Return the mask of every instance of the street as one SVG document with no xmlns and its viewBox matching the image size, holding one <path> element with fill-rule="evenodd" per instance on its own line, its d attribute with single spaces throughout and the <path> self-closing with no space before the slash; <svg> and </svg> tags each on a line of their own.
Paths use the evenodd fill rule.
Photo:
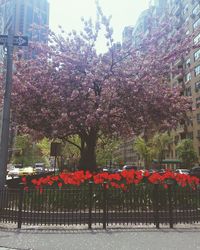
<svg viewBox="0 0 200 250">
<path fill-rule="evenodd" d="M 158 230 L 152 228 L 145 228 L 111 229 L 105 230 L 95 229 L 90 231 L 85 229 L 67 230 L 66 229 L 60 230 L 52 229 L 47 230 L 33 229 L 23 229 L 19 231 L 15 229 L 0 229 L 0 250 L 16 249 L 25 250 L 31 249 L 34 250 L 64 250 L 68 249 L 73 250 L 98 250 L 102 249 L 107 250 L 127 250 L 131 249 L 138 250 L 171 250 L 169 249 L 178 250 L 193 250 L 200 249 L 200 228 L 191 228 L 162 229 Z"/>
</svg>

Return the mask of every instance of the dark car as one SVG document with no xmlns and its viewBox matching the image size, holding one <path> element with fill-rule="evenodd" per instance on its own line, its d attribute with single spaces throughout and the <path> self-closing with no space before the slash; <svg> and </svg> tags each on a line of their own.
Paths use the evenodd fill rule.
<svg viewBox="0 0 200 250">
<path fill-rule="evenodd" d="M 156 170 L 154 169 L 148 169 L 147 172 L 148 170 L 149 174 L 157 173 L 156 172 Z"/>
<path fill-rule="evenodd" d="M 36 174 L 40 174 L 45 172 L 44 168 L 40 167 L 35 167 L 34 169 Z"/>
<path fill-rule="evenodd" d="M 103 168 L 103 170 L 101 171 L 106 172 L 112 174 L 117 173 L 122 171 L 120 169 L 112 168 L 105 168 L 107 167 Z"/>
<path fill-rule="evenodd" d="M 159 169 L 157 172 L 161 175 L 165 174 L 166 172 L 166 170 L 164 169 Z"/>
<path fill-rule="evenodd" d="M 200 166 L 195 166 L 197 167 L 193 167 L 190 171 L 190 175 L 195 176 L 199 178 L 200 178 Z"/>
</svg>

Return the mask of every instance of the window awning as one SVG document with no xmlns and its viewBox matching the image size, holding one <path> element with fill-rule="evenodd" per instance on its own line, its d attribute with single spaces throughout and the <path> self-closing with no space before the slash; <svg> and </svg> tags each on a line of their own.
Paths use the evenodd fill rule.
<svg viewBox="0 0 200 250">
<path fill-rule="evenodd" d="M 182 163 L 181 160 L 175 159 L 166 159 L 162 160 L 162 163 L 165 164 L 171 164 Z M 154 158 L 153 163 L 158 163 L 158 161 L 159 160 L 155 159 Z"/>
</svg>

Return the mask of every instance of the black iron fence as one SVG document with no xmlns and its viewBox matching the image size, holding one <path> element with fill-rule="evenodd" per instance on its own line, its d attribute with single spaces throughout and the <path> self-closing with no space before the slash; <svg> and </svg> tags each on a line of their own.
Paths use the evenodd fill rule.
<svg viewBox="0 0 200 250">
<path fill-rule="evenodd" d="M 126 190 L 106 188 L 106 184 L 102 185 L 97 185 L 91 183 L 79 187 L 69 186 L 64 189 L 52 189 L 34 190 L 25 191 L 22 189 L 5 189 L 0 191 L 0 221 L 8 223 L 16 223 L 20 229 L 22 225 L 86 225 L 90 228 L 94 225 L 102 225 L 105 229 L 107 225 L 122 224 L 154 224 L 158 229 L 161 224 L 169 224 L 171 228 L 177 223 L 196 223 L 200 221 L 200 192 L 198 189 L 194 190 L 189 187 L 181 187 L 177 185 L 171 185 L 166 189 L 160 185 L 145 184 L 132 185 Z"/>
</svg>

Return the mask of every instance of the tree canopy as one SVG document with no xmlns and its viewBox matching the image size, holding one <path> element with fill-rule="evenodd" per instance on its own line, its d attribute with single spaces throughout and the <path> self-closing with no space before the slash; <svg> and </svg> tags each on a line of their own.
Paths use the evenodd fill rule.
<svg viewBox="0 0 200 250">
<path fill-rule="evenodd" d="M 29 49 L 30 55 L 29 59 L 16 61 L 16 72 L 14 82 L 12 100 L 12 109 L 15 114 L 15 121 L 18 125 L 20 130 L 49 138 L 58 138 L 63 140 L 70 141 L 70 136 L 78 135 L 81 142 L 77 147 L 81 151 L 80 168 L 93 170 L 96 165 L 96 157 L 95 152 L 98 139 L 102 135 L 114 137 L 123 136 L 129 136 L 142 133 L 147 135 L 153 131 L 162 131 L 176 126 L 190 108 L 188 98 L 180 95 L 180 88 L 169 88 L 169 78 L 171 73 L 178 73 L 172 66 L 176 61 L 191 49 L 192 38 L 185 35 L 182 30 L 174 30 L 174 20 L 158 22 L 158 18 L 154 18 L 150 15 L 146 34 L 138 34 L 137 42 L 129 44 L 121 44 L 115 43 L 112 37 L 113 31 L 109 19 L 102 13 L 101 8 L 97 5 L 97 22 L 83 20 L 83 31 L 79 33 L 74 31 L 57 35 L 50 31 L 48 34 L 49 40 L 47 44 L 32 44 Z M 103 54 L 97 54 L 95 46 L 99 33 L 104 26 L 105 32 L 105 37 L 108 48 L 107 52 Z"/>
<path fill-rule="evenodd" d="M 176 148 L 178 157 L 181 159 L 184 165 L 184 167 L 189 168 L 191 168 L 193 164 L 197 162 L 198 159 L 197 154 L 194 149 L 192 140 L 190 139 L 185 139 L 180 141 Z"/>
</svg>

